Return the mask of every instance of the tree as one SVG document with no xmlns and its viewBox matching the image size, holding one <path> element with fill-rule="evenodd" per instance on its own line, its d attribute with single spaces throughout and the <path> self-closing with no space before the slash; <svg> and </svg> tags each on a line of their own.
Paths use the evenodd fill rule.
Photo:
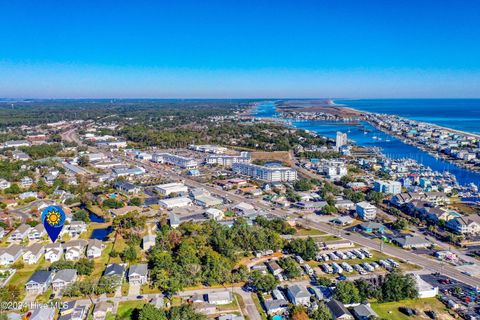
<svg viewBox="0 0 480 320">
<path fill-rule="evenodd" d="M 295 320 L 309 320 L 309 318 L 305 307 L 300 305 L 295 305 L 291 308 L 290 313 L 290 319 Z"/>
<path fill-rule="evenodd" d="M 95 293 L 98 295 L 103 294 L 109 294 L 114 293 L 121 280 L 118 276 L 105 276 L 101 277 L 95 289 Z"/>
<path fill-rule="evenodd" d="M 138 197 L 135 197 L 130 200 L 130 204 L 133 206 L 141 206 L 142 204 L 142 199 Z"/>
<path fill-rule="evenodd" d="M 397 230 L 404 230 L 408 229 L 408 225 L 409 227 L 407 220 L 403 218 L 399 218 L 394 222 L 392 223 L 392 227 Z"/>
<path fill-rule="evenodd" d="M 404 275 L 397 271 L 393 271 L 386 276 L 384 281 L 381 286 L 381 291 L 382 293 L 381 300 L 385 302 L 397 301 L 405 299 L 410 299 L 417 298 L 418 294 L 418 290 L 416 284 L 416 282 L 413 275 L 409 274 Z"/>
<path fill-rule="evenodd" d="M 353 282 L 347 281 L 342 281 L 338 283 L 334 294 L 335 298 L 345 304 L 356 303 L 360 302 L 361 300 L 360 294 L 358 289 Z"/>
<path fill-rule="evenodd" d="M 334 205 L 326 204 L 320 211 L 321 213 L 325 215 L 331 215 L 337 213 L 337 209 Z"/>
<path fill-rule="evenodd" d="M 147 303 L 142 308 L 139 314 L 138 320 L 167 320 L 167 316 L 165 312 L 165 310 L 156 308 L 156 307 L 151 304 Z"/>
<path fill-rule="evenodd" d="M 85 155 L 83 155 L 78 158 L 78 165 L 82 167 L 87 167 L 89 164 L 89 157 Z"/>
<path fill-rule="evenodd" d="M 286 257 L 279 260 L 278 263 L 282 268 L 284 270 L 284 274 L 290 279 L 293 279 L 298 277 L 302 274 L 300 268 L 296 262 L 290 257 Z"/>
<path fill-rule="evenodd" d="M 75 264 L 75 268 L 76 268 L 79 275 L 89 275 L 93 272 L 94 268 L 94 264 L 93 260 L 90 260 L 86 258 L 80 258 Z"/>
<path fill-rule="evenodd" d="M 308 179 L 302 178 L 294 183 L 294 189 L 297 191 L 307 191 L 312 189 L 313 187 L 313 186 L 312 182 Z"/>
<path fill-rule="evenodd" d="M 318 308 L 311 313 L 310 318 L 312 320 L 333 320 L 333 318 L 332 314 L 330 310 L 327 306 L 323 301 L 320 301 L 318 304 Z"/>
<path fill-rule="evenodd" d="M 126 261 L 131 262 L 135 261 L 137 258 L 137 252 L 134 246 L 128 246 L 127 249 L 126 247 L 122 253 L 122 260 Z"/>
<path fill-rule="evenodd" d="M 270 273 L 266 274 L 261 274 L 260 272 L 256 271 L 252 273 L 252 283 L 258 291 L 263 292 L 267 292 L 272 290 L 275 289 L 278 284 L 278 282 L 276 278 L 271 274 Z"/>
<path fill-rule="evenodd" d="M 7 194 L 19 194 L 21 192 L 21 188 L 15 183 L 14 182 L 11 186 L 5 189 L 4 188 L 4 193 Z"/>
<path fill-rule="evenodd" d="M 73 220 L 76 221 L 83 221 L 87 223 L 91 222 L 90 221 L 89 215 L 87 211 L 83 210 L 79 210 L 75 212 L 74 212 L 73 216 Z"/>
<path fill-rule="evenodd" d="M 0 290 L 0 302 L 14 302 L 19 300 L 20 296 L 20 290 L 17 286 L 11 285 L 7 285 L 9 286 L 1 287 Z"/>
<path fill-rule="evenodd" d="M 381 292 L 377 286 L 368 281 L 364 279 L 360 278 L 361 279 L 357 279 L 353 282 L 359 291 L 361 301 L 367 301 L 368 299 L 377 298 L 377 299 L 381 296 Z"/>
<path fill-rule="evenodd" d="M 369 201 L 371 201 L 378 205 L 383 201 L 384 195 L 383 193 L 379 192 L 377 192 L 372 190 L 367 194 L 366 199 Z"/>
<path fill-rule="evenodd" d="M 308 260 L 313 260 L 316 256 L 317 251 L 317 247 L 315 241 L 310 237 L 306 238 L 308 239 L 295 239 L 289 242 L 287 246 L 287 250 L 291 253 L 293 253 L 301 256 L 303 259 Z"/>
</svg>

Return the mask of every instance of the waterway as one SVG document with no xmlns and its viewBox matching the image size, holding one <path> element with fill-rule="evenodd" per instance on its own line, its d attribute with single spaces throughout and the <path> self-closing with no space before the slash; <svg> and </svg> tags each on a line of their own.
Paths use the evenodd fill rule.
<svg viewBox="0 0 480 320">
<path fill-rule="evenodd" d="M 292 121 L 292 126 L 314 132 L 322 136 L 330 138 L 335 138 L 337 130 L 348 134 L 348 139 L 353 141 L 356 145 L 367 147 L 377 147 L 381 149 L 383 154 L 393 159 L 401 159 L 408 158 L 413 159 L 435 171 L 442 172 L 446 171 L 452 173 L 456 178 L 458 183 L 462 185 L 473 183 L 480 186 L 480 174 L 462 168 L 442 159 L 437 159 L 426 152 L 413 146 L 403 143 L 402 141 L 379 130 L 365 122 L 357 124 L 342 122 L 314 121 Z M 279 119 L 278 113 L 275 108 L 275 101 L 266 101 L 258 104 L 257 108 L 253 111 L 251 115 L 262 118 L 270 118 Z"/>
</svg>

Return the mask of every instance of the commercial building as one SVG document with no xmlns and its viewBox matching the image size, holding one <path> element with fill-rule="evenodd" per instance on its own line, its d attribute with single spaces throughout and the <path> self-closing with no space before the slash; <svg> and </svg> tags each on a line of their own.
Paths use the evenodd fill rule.
<svg viewBox="0 0 480 320">
<path fill-rule="evenodd" d="M 218 146 L 214 145 L 197 145 L 191 144 L 193 145 L 189 145 L 189 149 L 201 152 L 216 154 L 221 154 L 225 153 L 228 149 L 225 147 Z"/>
<path fill-rule="evenodd" d="M 174 183 L 163 184 L 155 186 L 155 190 L 159 193 L 166 196 L 171 194 L 174 193 L 187 193 L 189 188 L 182 183 L 178 183 L 174 182 Z"/>
<path fill-rule="evenodd" d="M 236 163 L 232 165 L 232 170 L 236 173 L 249 176 L 255 179 L 271 182 L 288 182 L 297 180 L 297 170 L 288 167 L 276 166 L 263 166 L 252 164 Z"/>
<path fill-rule="evenodd" d="M 152 155 L 152 161 L 158 163 L 164 163 L 166 164 L 178 166 L 182 168 L 189 169 L 193 169 L 197 167 L 198 166 L 198 162 L 194 159 L 177 155 L 175 155 L 167 153 L 157 153 Z"/>
<path fill-rule="evenodd" d="M 159 205 L 160 205 L 168 209 L 170 209 L 184 207 L 192 205 L 192 200 L 186 197 L 175 197 L 177 198 L 172 198 L 159 200 Z"/>
<path fill-rule="evenodd" d="M 366 221 L 367 220 L 371 220 L 375 219 L 377 210 L 377 208 L 373 205 L 365 201 L 356 204 L 356 212 L 359 218 Z"/>
</svg>

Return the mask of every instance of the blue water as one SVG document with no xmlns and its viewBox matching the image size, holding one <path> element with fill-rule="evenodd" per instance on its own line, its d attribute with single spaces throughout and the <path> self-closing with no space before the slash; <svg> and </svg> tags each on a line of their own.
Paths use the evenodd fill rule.
<svg viewBox="0 0 480 320">
<path fill-rule="evenodd" d="M 344 104 L 355 109 L 379 113 L 393 114 L 419 121 L 428 122 L 458 130 L 474 133 L 480 133 L 480 99 L 374 99 L 372 100 L 335 100 L 335 103 Z"/>
<path fill-rule="evenodd" d="M 113 231 L 113 228 L 110 226 L 105 228 L 99 229 L 94 229 L 90 238 L 91 239 L 97 239 L 103 241 L 109 240 L 108 239 L 109 234 Z"/>
<path fill-rule="evenodd" d="M 404 143 L 396 138 L 386 134 L 367 123 L 362 122 L 358 125 L 340 122 L 314 121 L 292 121 L 293 126 L 315 132 L 323 136 L 331 138 L 335 138 L 337 130 L 348 134 L 348 139 L 352 140 L 358 145 L 368 147 L 379 147 L 385 155 L 393 159 L 411 158 L 424 165 L 429 167 L 435 171 L 443 172 L 447 171 L 456 176 L 458 183 L 464 185 L 472 182 L 480 186 L 480 174 L 466 170 L 443 160 L 434 158 L 426 152 Z M 364 103 L 364 101 L 377 101 L 377 107 L 373 107 L 373 104 L 365 103 L 363 110 L 375 112 L 398 114 L 403 116 L 407 115 L 393 112 L 395 108 L 391 108 L 387 107 L 388 101 L 401 101 L 396 104 L 396 108 L 400 108 L 400 105 L 411 100 L 355 100 L 347 101 L 337 100 L 334 102 L 345 104 L 349 101 L 349 106 L 360 109 L 356 103 Z M 260 104 L 252 113 L 253 116 L 268 118 L 277 118 L 278 115 L 276 111 L 274 102 L 268 101 Z M 435 114 L 437 118 L 444 117 L 439 111 L 435 112 L 431 110 L 431 114 Z M 462 101 L 477 101 L 480 109 L 480 100 L 459 100 Z M 367 129 L 370 131 L 365 135 L 363 129 Z M 372 138 L 375 136 L 382 140 L 376 140 Z M 429 123 L 434 121 L 421 120 Z M 465 128 L 455 128 L 466 131 Z M 418 113 L 425 112 L 427 111 L 419 111 Z M 480 127 L 476 129 L 480 132 Z"/>
</svg>

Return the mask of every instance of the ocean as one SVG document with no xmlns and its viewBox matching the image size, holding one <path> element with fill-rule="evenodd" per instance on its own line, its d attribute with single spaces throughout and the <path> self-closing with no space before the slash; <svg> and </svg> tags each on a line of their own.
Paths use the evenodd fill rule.
<svg viewBox="0 0 480 320">
<path fill-rule="evenodd" d="M 475 133 L 480 133 L 480 99 L 465 100 L 461 99 L 442 100 L 430 99 L 413 100 L 401 99 L 396 100 L 390 99 L 380 100 L 335 100 L 335 103 L 361 110 L 373 112 L 395 114 L 408 118 L 420 121 L 428 122 L 455 129 Z M 465 185 L 473 182 L 480 187 L 480 174 L 469 171 L 443 160 L 435 158 L 424 151 L 404 143 L 400 140 L 383 132 L 364 122 L 359 126 L 341 122 L 313 121 L 291 121 L 294 127 L 308 130 L 330 138 L 335 138 L 337 130 L 348 134 L 348 139 L 361 146 L 370 147 L 379 147 L 386 156 L 395 159 L 409 158 L 440 172 L 448 171 L 454 175 L 460 184 Z M 261 102 L 251 115 L 264 118 L 279 118 L 273 101 Z M 363 132 L 368 129 L 367 135 Z"/>
</svg>

